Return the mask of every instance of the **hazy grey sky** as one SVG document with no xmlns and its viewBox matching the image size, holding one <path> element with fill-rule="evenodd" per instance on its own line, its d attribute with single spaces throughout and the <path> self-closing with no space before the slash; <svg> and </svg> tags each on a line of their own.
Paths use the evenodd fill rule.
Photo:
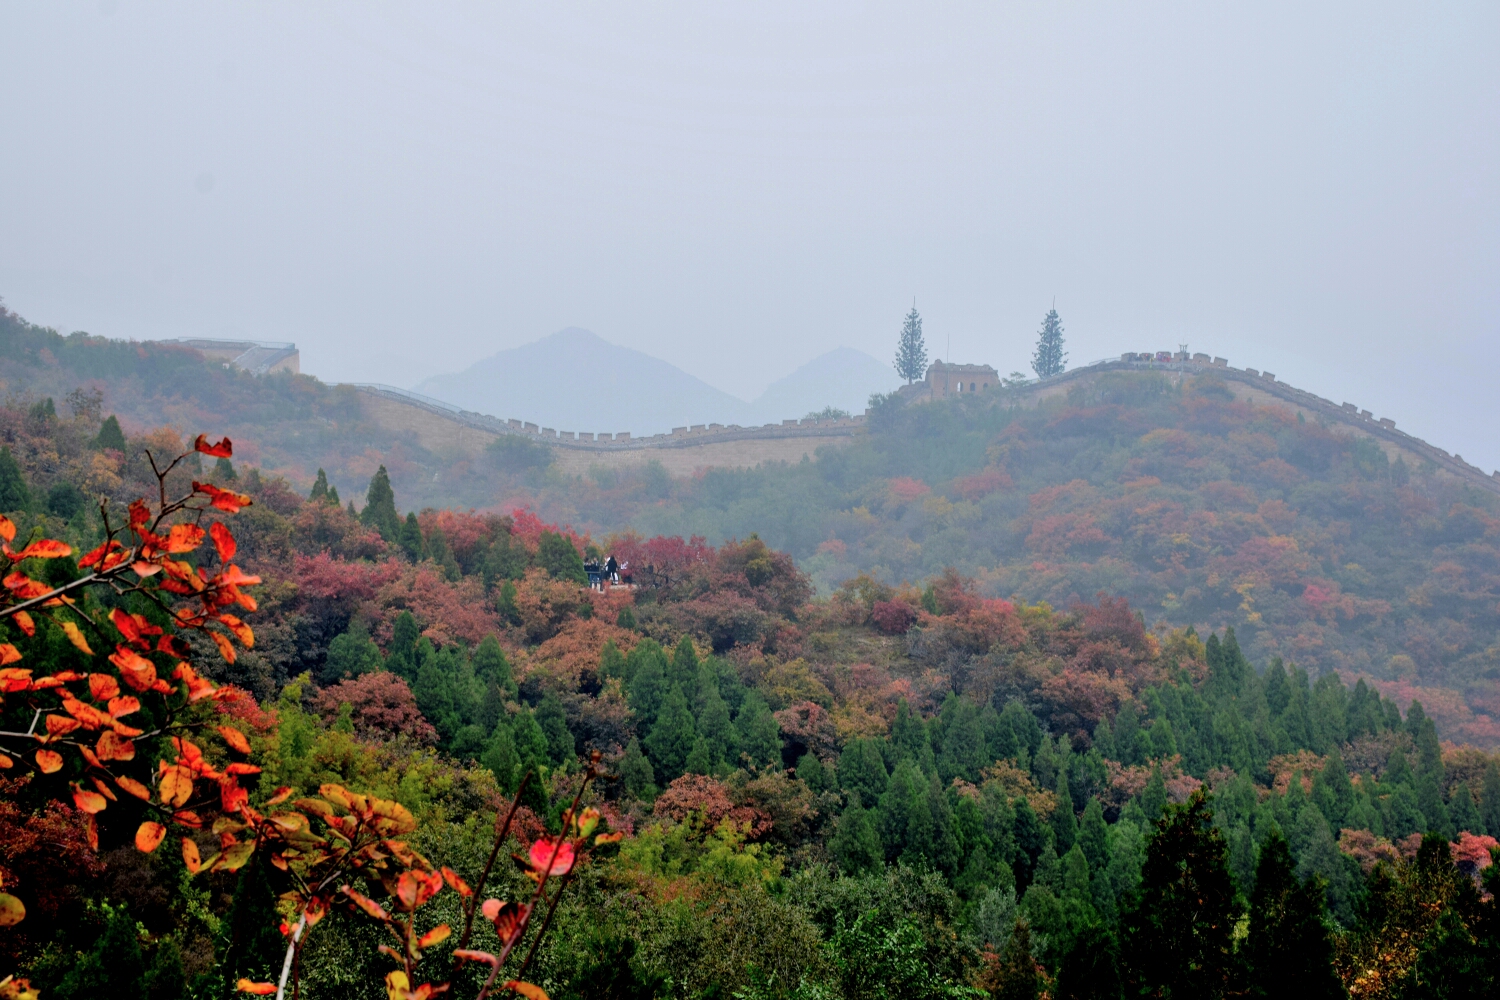
<svg viewBox="0 0 1500 1000">
<path fill-rule="evenodd" d="M 8 3 L 0 7 L 0 297 L 31 320 L 113 336 L 237 335 L 299 342 L 306 372 L 405 385 L 573 324 L 666 359 L 743 398 L 823 351 L 845 343 L 886 359 L 914 296 L 934 354 L 1020 370 L 1054 295 L 1074 362 L 1183 342 L 1335 399 L 1352 401 L 1487 468 L 1500 466 L 1495 384 L 1500 344 L 1500 3 L 1016 4 L 420 4 Z"/>
</svg>

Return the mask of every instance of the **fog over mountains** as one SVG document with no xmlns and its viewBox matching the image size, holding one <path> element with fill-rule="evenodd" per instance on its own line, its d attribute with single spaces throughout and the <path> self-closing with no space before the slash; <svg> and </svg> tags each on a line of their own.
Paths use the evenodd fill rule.
<svg viewBox="0 0 1500 1000">
<path fill-rule="evenodd" d="M 561 430 L 616 433 L 626 430 L 637 436 L 670 431 L 673 427 L 709 423 L 755 425 L 798 417 L 831 406 L 861 414 L 871 393 L 891 391 L 901 382 L 891 367 L 860 351 L 841 346 L 814 359 L 774 383 L 753 401 L 744 401 L 660 359 L 609 342 L 590 331 L 573 326 L 529 344 L 499 352 L 459 372 L 429 377 L 412 389 L 470 410 L 503 418 L 517 418 Z"/>
</svg>

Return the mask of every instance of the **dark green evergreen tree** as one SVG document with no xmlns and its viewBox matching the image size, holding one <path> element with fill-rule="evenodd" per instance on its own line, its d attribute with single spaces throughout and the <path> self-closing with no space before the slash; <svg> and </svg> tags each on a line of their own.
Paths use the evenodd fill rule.
<svg viewBox="0 0 1500 1000">
<path fill-rule="evenodd" d="M 1317 876 L 1298 881 L 1289 844 L 1274 826 L 1260 849 L 1251 901 L 1249 934 L 1245 948 L 1251 994 L 1269 997 L 1341 997 L 1345 993 L 1333 967 L 1333 942 L 1325 917 L 1324 889 Z"/>
<path fill-rule="evenodd" d="M 779 727 L 767 703 L 758 691 L 752 689 L 747 692 L 735 720 L 735 726 L 742 758 L 747 757 L 750 765 L 756 768 L 769 768 L 779 766 L 781 762 L 781 744 Z"/>
<path fill-rule="evenodd" d="M 617 769 L 620 781 L 628 796 L 642 801 L 649 802 L 654 799 L 657 793 L 654 770 L 650 761 L 642 751 L 639 740 L 632 736 Z"/>
<path fill-rule="evenodd" d="M 556 579 L 570 581 L 586 587 L 588 580 L 581 556 L 571 541 L 565 535 L 545 530 L 540 534 L 536 559 L 538 564 L 551 576 Z"/>
<path fill-rule="evenodd" d="M 220 456 L 215 463 L 213 477 L 215 483 L 230 483 L 237 481 L 237 473 L 230 459 Z M 334 492 L 333 497 L 336 503 L 337 496 Z"/>
<path fill-rule="evenodd" d="M 1500 838 L 1500 765 L 1493 759 L 1486 765 L 1480 798 L 1481 817 L 1488 835 Z"/>
<path fill-rule="evenodd" d="M 668 682 L 682 690 L 687 697 L 693 698 L 698 688 L 699 662 L 694 645 L 690 637 L 683 635 L 675 649 L 667 675 Z"/>
<path fill-rule="evenodd" d="M 1064 372 L 1067 355 L 1064 349 L 1063 329 L 1057 312 L 1054 307 L 1045 315 L 1042 329 L 1039 333 L 1038 341 L 1032 364 L 1033 369 L 1040 378 L 1047 378 Z"/>
<path fill-rule="evenodd" d="M 19 465 L 12 455 L 9 447 L 0 447 L 0 512 L 25 513 L 32 511 L 33 497 L 25 476 Z"/>
<path fill-rule="evenodd" d="M 93 444 L 96 449 L 124 453 L 126 449 L 126 441 L 116 415 L 110 414 L 103 422 Z"/>
<path fill-rule="evenodd" d="M 310 491 L 309 502 L 318 503 L 326 503 L 328 499 L 328 483 L 325 470 L 320 467 L 317 472 L 315 482 Z"/>
<path fill-rule="evenodd" d="M 855 739 L 846 744 L 837 764 L 837 773 L 840 786 L 849 797 L 850 801 L 859 801 L 867 808 L 873 808 L 886 789 L 889 776 L 877 741 L 873 739 Z"/>
<path fill-rule="evenodd" d="M 895 368 L 898 375 L 906 380 L 908 384 L 924 379 L 928 365 L 928 360 L 920 315 L 914 305 L 905 318 L 899 338 L 895 361 Z"/>
<path fill-rule="evenodd" d="M 365 506 L 359 515 L 361 522 L 379 532 L 382 538 L 388 542 L 397 542 L 401 528 L 401 521 L 397 512 L 394 495 L 386 468 L 382 464 L 372 478 L 367 493 Z"/>
<path fill-rule="evenodd" d="M 46 499 L 46 508 L 49 513 L 70 522 L 83 513 L 88 506 L 88 500 L 80 489 L 70 481 L 57 481 L 48 491 Z"/>
<path fill-rule="evenodd" d="M 480 763 L 494 774 L 502 792 L 508 795 L 513 795 L 520 780 L 520 761 L 511 727 L 503 718 L 496 725 L 480 757 Z"/>
<path fill-rule="evenodd" d="M 738 735 L 733 724 L 729 706 L 720 693 L 717 679 L 705 668 L 699 671 L 696 706 L 698 731 L 706 741 L 710 767 L 715 769 L 737 762 L 739 754 Z"/>
<path fill-rule="evenodd" d="M 320 682 L 324 684 L 332 684 L 345 677 L 353 677 L 383 669 L 384 660 L 377 645 L 372 640 L 362 619 L 355 618 L 351 623 L 347 631 L 337 636 L 329 643 L 326 660 L 318 675 Z"/>
<path fill-rule="evenodd" d="M 413 562 L 418 562 L 425 557 L 427 550 L 426 543 L 417 518 L 415 512 L 409 512 L 401 526 L 396 539 L 397 543 L 400 547 Z"/>
<path fill-rule="evenodd" d="M 678 688 L 672 687 L 667 692 L 655 722 L 643 744 L 652 760 L 659 778 L 668 783 L 683 773 L 689 755 L 692 751 L 698 735 L 691 710 L 686 699 Z"/>
<path fill-rule="evenodd" d="M 566 712 L 560 699 L 554 691 L 548 690 L 535 711 L 536 720 L 547 740 L 550 762 L 557 765 L 567 764 L 576 758 L 575 737 L 568 728 Z"/>
<path fill-rule="evenodd" d="M 409 611 L 402 610 L 394 622 L 392 639 L 388 647 L 386 665 L 391 670 L 409 681 L 414 680 L 416 675 L 415 648 L 418 641 L 421 637 L 421 630 L 414 617 Z"/>
<path fill-rule="evenodd" d="M 269 864 L 258 851 L 239 872 L 224 932 L 228 940 L 228 946 L 219 963 L 219 970 L 227 984 L 233 984 L 241 977 L 254 981 L 276 981 L 287 946 L 278 929 L 281 919 L 277 909 L 277 894 L 268 876 Z"/>
<path fill-rule="evenodd" d="M 1213 826 L 1205 792 L 1200 788 L 1183 806 L 1173 807 L 1156 825 L 1156 831 L 1148 845 L 1137 903 L 1124 922 L 1125 939 L 1123 951 L 1129 970 L 1130 988 L 1144 995 L 1207 998 L 1227 996 L 1235 986 L 1234 928 L 1242 909 L 1227 863 L 1227 848 L 1222 833 Z"/>
<path fill-rule="evenodd" d="M 485 686 L 493 684 L 507 699 L 514 700 L 517 696 L 517 685 L 513 678 L 512 669 L 504 651 L 495 635 L 491 634 L 485 637 L 476 648 L 472 658 L 473 669 L 477 679 Z"/>
<path fill-rule="evenodd" d="M 91 1000 L 102 997 L 135 997 L 140 995 L 145 966 L 134 919 L 125 905 L 107 909 L 105 927 L 92 948 L 78 956 L 54 991 L 43 995 L 54 995 L 65 1000 Z M 274 908 L 271 912 L 273 934 L 276 920 Z"/>
<path fill-rule="evenodd" d="M 1066 768 L 1059 768 L 1056 781 L 1055 795 L 1057 804 L 1050 818 L 1056 848 L 1061 853 L 1066 853 L 1074 844 L 1077 834 L 1077 823 L 1069 788 Z"/>
<path fill-rule="evenodd" d="M 637 657 L 634 650 L 627 660 L 627 668 L 634 661 L 638 664 L 635 668 L 627 689 L 628 702 L 641 732 L 649 733 L 654 725 L 670 688 L 666 678 L 663 657 L 650 655 Z"/>
<path fill-rule="evenodd" d="M 1110 857 L 1108 831 L 1099 798 L 1095 797 L 1090 799 L 1085 809 L 1077 840 L 1093 872 L 1102 871 L 1108 864 Z"/>
<path fill-rule="evenodd" d="M 683 767 L 684 774 L 710 775 L 713 771 L 714 767 L 708 741 L 703 735 L 699 734 L 696 739 Z"/>
<path fill-rule="evenodd" d="M 843 870 L 852 875 L 878 870 L 884 866 L 884 853 L 873 813 L 861 807 L 859 800 L 853 799 L 837 821 L 833 836 L 829 842 L 829 849 Z"/>
<path fill-rule="evenodd" d="M 428 538 L 428 557 L 443 570 L 445 577 L 450 581 L 458 581 L 462 574 L 461 569 L 447 542 L 446 535 L 440 527 L 434 527 Z"/>
</svg>

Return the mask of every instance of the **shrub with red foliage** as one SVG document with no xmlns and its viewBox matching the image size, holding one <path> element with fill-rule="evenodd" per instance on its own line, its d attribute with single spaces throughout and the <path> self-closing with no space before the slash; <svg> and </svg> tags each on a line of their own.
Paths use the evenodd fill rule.
<svg viewBox="0 0 1500 1000">
<path fill-rule="evenodd" d="M 784 738 L 788 742 L 794 744 L 793 753 L 799 757 L 806 752 L 810 752 L 825 760 L 835 757 L 837 742 L 836 730 L 826 709 L 812 701 L 799 701 L 774 714 Z"/>
<path fill-rule="evenodd" d="M 1500 845 L 1494 837 L 1486 835 L 1475 835 L 1468 831 L 1462 831 L 1459 836 L 1458 840 L 1450 845 L 1454 861 L 1461 871 L 1473 878 L 1477 878 L 1482 870 L 1490 866 L 1494 862 L 1490 851 Z"/>
<path fill-rule="evenodd" d="M 389 641 L 395 620 L 403 610 L 410 611 L 427 636 L 443 646 L 460 641 L 471 646 L 478 644 L 489 634 L 500 632 L 501 624 L 483 590 L 483 582 L 472 576 L 450 583 L 431 564 L 402 566 L 400 575 L 380 588 L 374 599 L 380 622 L 373 631 L 382 643 Z"/>
<path fill-rule="evenodd" d="M 324 551 L 312 556 L 297 554 L 294 559 L 292 577 L 301 598 L 359 601 L 374 599 L 381 588 L 399 579 L 403 571 L 403 565 L 395 560 L 377 563 L 344 560 Z"/>
<path fill-rule="evenodd" d="M 361 523 L 344 508 L 324 503 L 306 503 L 292 516 L 292 525 L 300 546 L 346 559 L 378 559 L 386 554 L 388 547 L 377 531 Z"/>
<path fill-rule="evenodd" d="M 702 775 L 686 774 L 674 780 L 656 800 L 653 810 L 655 816 L 681 822 L 700 815 L 705 831 L 711 830 L 726 818 L 740 828 L 749 823 L 749 839 L 755 839 L 763 836 L 772 829 L 772 820 L 766 813 L 747 805 L 735 805 L 731 799 L 729 787 L 716 779 Z"/>
<path fill-rule="evenodd" d="M 341 704 L 347 702 L 353 709 L 352 718 L 356 734 L 366 738 L 384 740 L 405 734 L 424 744 L 436 744 L 437 732 L 418 710 L 414 696 L 404 680 L 389 671 L 377 671 L 340 682 L 318 691 L 312 698 L 312 709 L 329 722 L 337 717 Z"/>
<path fill-rule="evenodd" d="M 976 501 L 989 494 L 1014 488 L 1013 480 L 1005 469 L 991 466 L 978 473 L 957 479 L 953 483 L 953 490 L 966 500 Z"/>
<path fill-rule="evenodd" d="M 1082 605 L 1076 610 L 1081 611 L 1083 628 L 1089 638 L 1097 640 L 1112 640 L 1134 653 L 1143 654 L 1149 651 L 1145 627 L 1139 616 L 1131 609 L 1127 600 L 1123 597 L 1111 598 L 1102 591 L 1097 595 L 1098 605 Z"/>
<path fill-rule="evenodd" d="M 610 539 L 611 551 L 622 564 L 629 563 L 629 569 L 637 585 L 655 588 L 671 588 L 689 576 L 694 569 L 707 567 L 715 552 L 702 536 L 693 536 L 685 542 L 680 536 L 642 538 L 633 531 Z"/>
<path fill-rule="evenodd" d="M 921 481 L 908 477 L 897 477 L 890 480 L 888 484 L 888 489 L 893 501 L 898 504 L 911 503 L 931 494 L 931 488 Z"/>
<path fill-rule="evenodd" d="M 919 618 L 917 610 L 907 603 L 900 601 L 876 601 L 871 612 L 871 620 L 877 630 L 888 635 L 904 635 Z"/>
<path fill-rule="evenodd" d="M 94 882 L 104 871 L 97 855 L 88 845 L 87 816 L 60 801 L 49 801 L 41 813 L 26 815 L 12 798 L 27 782 L 0 778 L 0 859 L 5 891 L 21 899 L 26 908 L 26 919 L 0 936 L 0 952 L 10 966 L 36 942 L 46 942 L 80 902 L 79 887 Z"/>
</svg>

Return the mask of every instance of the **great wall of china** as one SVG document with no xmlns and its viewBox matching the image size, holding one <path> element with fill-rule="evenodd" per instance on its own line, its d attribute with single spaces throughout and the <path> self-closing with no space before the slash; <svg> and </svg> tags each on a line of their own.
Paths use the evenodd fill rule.
<svg viewBox="0 0 1500 1000">
<path fill-rule="evenodd" d="M 476 455 L 500 435 L 510 434 L 545 443 L 553 449 L 554 462 L 564 473 L 583 474 L 592 466 L 617 467 L 656 460 L 673 476 L 689 475 L 708 467 L 748 468 L 765 462 L 813 460 L 817 447 L 846 444 L 864 431 L 864 415 L 834 420 L 789 420 L 757 427 L 712 424 L 675 428 L 671 433 L 636 438 L 627 433 L 579 434 L 467 411 L 438 400 L 388 386 L 357 384 L 367 414 L 385 429 L 412 433 L 424 448 L 439 453 Z M 1260 406 L 1281 406 L 1301 412 L 1310 419 L 1321 419 L 1338 431 L 1375 440 L 1393 463 L 1399 456 L 1415 469 L 1428 468 L 1500 495 L 1500 471 L 1490 476 L 1461 458 L 1397 429 L 1394 422 L 1349 403 L 1340 404 L 1278 381 L 1272 373 L 1230 367 L 1226 359 L 1178 352 L 1161 361 L 1160 355 L 1130 354 L 1078 368 L 1050 378 L 1000 388 L 998 376 L 983 393 L 1020 405 L 1032 406 L 1113 371 L 1160 371 L 1175 379 L 1210 372 L 1233 384 L 1236 397 Z M 901 391 L 910 406 L 944 394 L 939 385 L 917 383 Z"/>
</svg>

